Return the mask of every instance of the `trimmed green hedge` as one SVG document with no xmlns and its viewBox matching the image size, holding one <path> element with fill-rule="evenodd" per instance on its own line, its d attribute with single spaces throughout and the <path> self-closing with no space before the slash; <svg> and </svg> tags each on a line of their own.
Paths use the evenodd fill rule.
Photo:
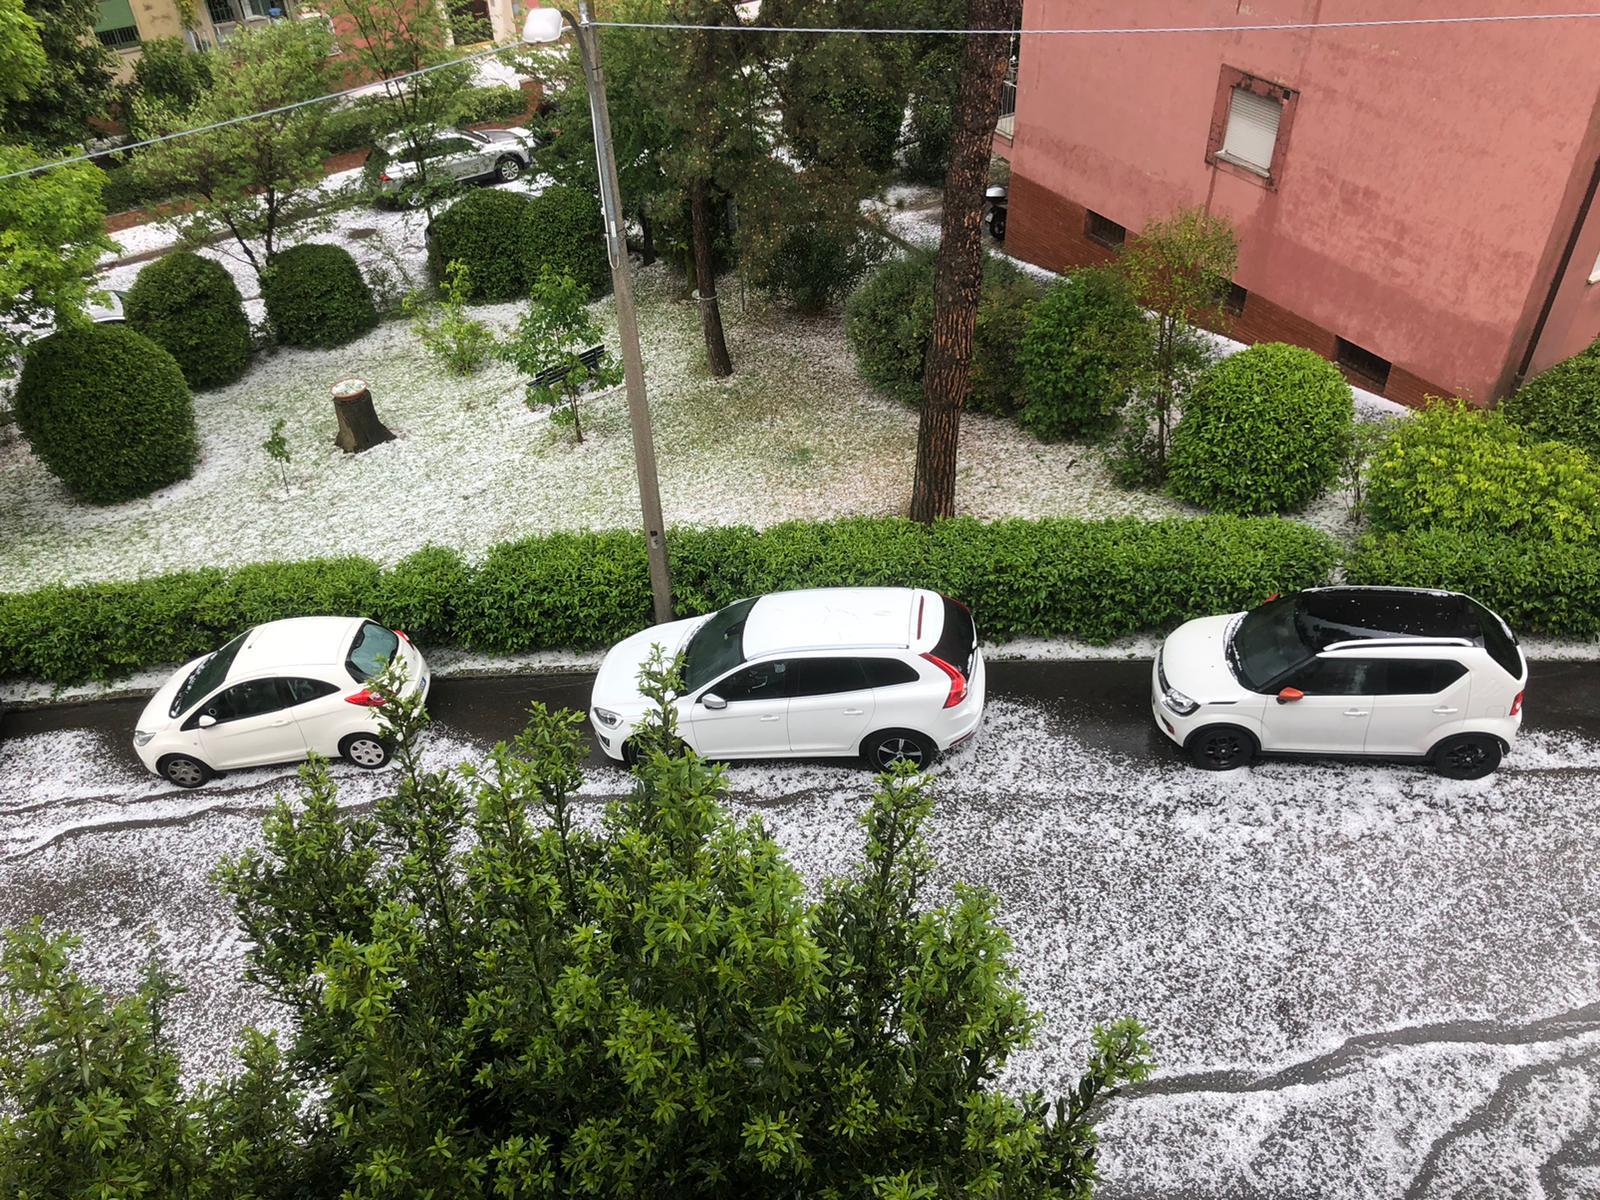
<svg viewBox="0 0 1600 1200">
<path fill-rule="evenodd" d="M 249 365 L 251 345 L 250 328 L 240 293 L 230 273 L 221 264 L 188 251 L 172 251 L 141 269 L 125 300 L 125 315 L 128 326 L 165 348 L 174 357 L 191 389 L 201 389 L 231 382 L 242 376 Z"/>
<path fill-rule="evenodd" d="M 278 253 L 262 277 L 262 294 L 268 316 L 279 341 L 289 345 L 330 349 L 345 344 L 377 327 L 378 317 L 372 295 L 353 257 L 343 247 L 320 243 L 303 243 Z"/>
<path fill-rule="evenodd" d="M 1271 593 L 1323 583 L 1337 561 L 1336 543 L 1320 532 L 1290 521 L 1216 517 L 1191 520 L 1010 520 L 987 525 L 965 517 L 928 527 L 895 518 L 784 524 L 759 532 L 744 527 L 674 530 L 670 542 L 677 612 L 684 616 L 710 611 L 738 597 L 787 588 L 844 585 L 917 585 L 935 588 L 971 603 L 984 637 L 1069 636 L 1100 642 L 1200 615 L 1249 607 Z M 366 614 L 412 633 L 425 647 L 453 644 L 494 653 L 605 645 L 650 624 L 651 600 L 642 538 L 626 531 L 549 534 L 500 545 L 473 567 L 451 551 L 429 546 L 386 571 L 359 557 L 251 566 L 229 572 L 210 570 L 137 582 L 54 588 L 0 596 L 0 673 L 71 683 L 179 661 L 213 649 L 245 626 L 281 617 L 327 612 Z"/>
<path fill-rule="evenodd" d="M 1600 345 L 1595 345 L 1537 375 L 1501 404 L 1501 410 L 1507 419 L 1537 440 L 1556 440 L 1568 443 L 1600 462 Z"/>
<path fill-rule="evenodd" d="M 468 302 L 479 303 L 501 303 L 527 295 L 529 287 L 528 269 L 517 249 L 515 237 L 532 204 L 524 193 L 483 188 L 466 194 L 433 220 L 427 231 L 428 264 L 435 282 L 444 282 L 449 262 L 460 262 L 468 268 Z"/>
<path fill-rule="evenodd" d="M 1374 534 L 1363 538 L 1346 562 L 1346 575 L 1351 583 L 1443 588 L 1466 592 L 1502 616 L 1517 633 L 1580 638 L 1600 636 L 1600 543 L 1562 543 L 1539 539 L 1431 529 L 1404 533 Z"/>
<path fill-rule="evenodd" d="M 556 184 L 531 197 L 521 219 L 520 241 L 508 245 L 502 240 L 502 252 L 518 256 L 525 272 L 524 295 L 547 267 L 554 273 L 571 275 L 594 300 L 610 291 L 611 277 L 602 216 L 597 196 L 585 188 Z"/>
</svg>

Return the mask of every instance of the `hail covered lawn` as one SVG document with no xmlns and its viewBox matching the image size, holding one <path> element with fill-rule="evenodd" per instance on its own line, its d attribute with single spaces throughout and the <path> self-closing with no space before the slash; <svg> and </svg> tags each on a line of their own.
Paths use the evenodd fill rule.
<svg viewBox="0 0 1600 1200">
<path fill-rule="evenodd" d="M 932 899 L 960 880 L 991 888 L 1015 945 L 1018 982 L 1041 1017 L 1035 1042 L 1006 1068 L 1003 1085 L 1059 1093 L 1076 1080 L 1092 1024 L 1129 1013 L 1145 1020 L 1161 1067 L 1155 1081 L 1112 1105 L 1104 1123 L 1108 1196 L 1273 1196 L 1530 1195 L 1530 1178 L 1556 1192 L 1594 1178 L 1584 1140 L 1600 1118 L 1600 1005 L 1596 1005 L 1600 870 L 1600 744 L 1573 733 L 1530 732 L 1495 778 L 1462 784 L 1404 767 L 1272 764 L 1227 777 L 1196 775 L 1163 751 L 1111 751 L 1048 705 L 997 697 L 975 744 L 936 768 L 937 804 L 928 835 L 939 866 Z M 146 928 L 189 985 L 173 1018 L 190 1071 L 226 1070 L 229 1044 L 247 1021 L 281 1027 L 285 1016 L 238 979 L 244 948 L 208 876 L 219 857 L 257 844 L 260 813 L 294 782 L 287 769 L 236 773 L 199 792 L 174 792 L 139 772 L 122 747 L 84 729 L 0 742 L 0 926 L 35 913 L 86 935 L 82 963 L 90 977 L 125 989 L 144 960 Z M 735 816 L 758 814 L 811 885 L 853 866 L 871 783 L 856 767 L 803 764 L 733 766 L 727 792 Z M 445 719 L 427 750 L 434 765 L 480 758 L 485 745 Z M 591 769 L 583 812 L 589 822 L 627 783 L 618 770 Z M 338 767 L 343 804 L 368 805 L 391 778 Z"/>
</svg>

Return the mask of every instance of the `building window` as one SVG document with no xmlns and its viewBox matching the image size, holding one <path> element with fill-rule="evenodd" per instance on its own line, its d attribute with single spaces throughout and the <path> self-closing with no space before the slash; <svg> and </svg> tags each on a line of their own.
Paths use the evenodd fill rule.
<svg viewBox="0 0 1600 1200">
<path fill-rule="evenodd" d="M 1126 231 L 1125 227 L 1091 210 L 1086 210 L 1085 233 L 1090 240 L 1108 248 L 1117 249 L 1123 245 L 1126 239 Z"/>
<path fill-rule="evenodd" d="M 1224 310 L 1228 313 L 1235 316 L 1242 315 L 1249 295 L 1246 289 L 1236 283 L 1230 282 L 1223 303 Z"/>
<path fill-rule="evenodd" d="M 1283 164 L 1284 154 L 1298 100 L 1297 91 L 1230 67 L 1222 68 L 1207 149 L 1206 161 L 1245 178 L 1259 181 L 1275 189 Z"/>
<path fill-rule="evenodd" d="M 1335 361 L 1350 374 L 1357 377 L 1358 381 L 1373 385 L 1370 390 L 1382 392 L 1386 387 L 1391 369 L 1391 362 L 1342 338 L 1336 337 Z"/>
<path fill-rule="evenodd" d="M 128 0 L 101 0 L 95 31 L 98 39 L 102 44 L 115 49 L 135 47 L 140 44 L 140 35 Z"/>
<path fill-rule="evenodd" d="M 1598 255 L 1595 263 L 1588 278 L 1588 283 L 1592 284 L 1600 282 L 1600 257 Z"/>
</svg>

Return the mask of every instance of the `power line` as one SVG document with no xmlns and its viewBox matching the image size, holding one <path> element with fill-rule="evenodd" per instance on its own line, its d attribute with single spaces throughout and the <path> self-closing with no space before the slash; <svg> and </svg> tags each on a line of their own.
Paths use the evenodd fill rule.
<svg viewBox="0 0 1600 1200">
<path fill-rule="evenodd" d="M 969 35 L 1022 36 L 1170 35 L 1237 32 L 1279 32 L 1414 26 L 1428 26 L 1600 19 L 1600 12 L 1572 12 L 1442 17 L 1384 18 L 1330 21 L 1191 26 L 1141 27 L 1078 27 L 1041 29 L 871 28 L 759 26 L 739 24 L 713 25 L 610 21 L 590 22 L 597 27 L 673 31 L 868 35 L 928 35 L 961 36 Z"/>
<path fill-rule="evenodd" d="M 368 83 L 254 113 L 247 114 L 187 130 L 182 130 L 124 145 L 56 160 L 0 175 L 0 182 L 39 173 L 72 164 L 94 160 L 162 143 L 213 131 L 265 117 L 280 114 L 350 96 L 374 87 L 375 83 Z M 495 46 L 455 59 L 383 79 L 379 82 L 385 86 L 453 67 L 458 67 L 500 53 L 509 47 Z"/>
</svg>

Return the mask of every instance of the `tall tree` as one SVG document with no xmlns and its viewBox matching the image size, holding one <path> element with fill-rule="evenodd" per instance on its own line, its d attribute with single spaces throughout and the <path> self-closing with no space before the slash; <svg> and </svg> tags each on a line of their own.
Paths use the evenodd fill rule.
<svg viewBox="0 0 1600 1200">
<path fill-rule="evenodd" d="M 199 244 L 223 232 L 232 237 L 258 276 L 269 266 L 279 249 L 284 227 L 313 217 L 319 206 L 323 181 L 322 128 L 329 108 L 319 103 L 211 129 L 217 123 L 272 110 L 325 93 L 329 81 L 328 62 L 331 34 L 318 22 L 285 21 L 237 34 L 216 50 L 212 71 L 227 84 L 200 92 L 192 107 L 180 110 L 172 101 L 140 98 L 135 109 L 140 127 L 166 133 L 207 129 L 144 149 L 132 167 L 163 194 L 182 196 L 191 206 L 166 218 L 188 244 Z"/>
<path fill-rule="evenodd" d="M 928 522 L 953 515 L 961 407 L 967 394 L 982 267 L 981 211 L 1003 81 L 1009 60 L 1009 33 L 1020 21 L 1021 0 L 970 0 L 967 26 L 986 33 L 968 33 L 963 40 L 960 82 L 955 103 L 950 162 L 945 181 L 940 245 L 935 266 L 934 318 L 924 374 L 916 462 L 910 513 L 913 520 Z"/>
<path fill-rule="evenodd" d="M 0 0 L 0 117 L 8 105 L 25 98 L 29 89 L 36 85 L 47 66 L 38 23 L 25 12 L 23 0 Z"/>
<path fill-rule="evenodd" d="M 99 15 L 98 0 L 24 0 L 25 11 L 38 25 L 45 58 L 44 69 L 28 89 L 26 98 L 9 105 L 0 117 L 0 131 L 8 140 L 27 142 L 42 150 L 56 150 L 81 144 L 91 135 L 90 119 L 104 116 L 114 93 L 115 56 L 99 42 L 93 30 Z"/>
</svg>

